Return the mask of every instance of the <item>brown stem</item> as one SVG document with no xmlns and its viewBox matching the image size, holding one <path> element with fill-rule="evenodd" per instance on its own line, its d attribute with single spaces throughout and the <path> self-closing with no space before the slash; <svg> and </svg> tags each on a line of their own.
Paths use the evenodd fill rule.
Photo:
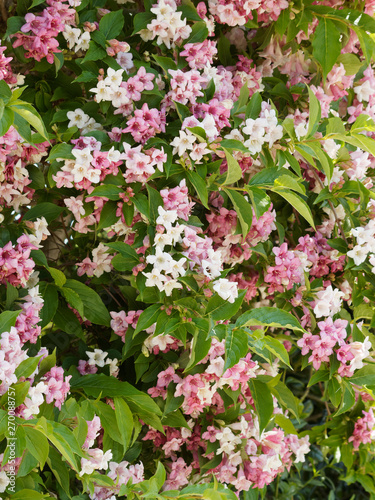
<svg viewBox="0 0 375 500">
<path fill-rule="evenodd" d="M 124 308 L 123 307 L 121 304 L 116 298 L 109 290 L 108 288 L 103 285 L 103 287 L 106 291 L 112 298 L 117 304 L 120 308 Z"/>
<path fill-rule="evenodd" d="M 0 13 L 2 18 L 2 22 L 3 21 L 5 25 L 6 23 L 8 18 L 8 14 L 7 10 L 5 6 L 5 0 L 0 0 Z"/>
</svg>

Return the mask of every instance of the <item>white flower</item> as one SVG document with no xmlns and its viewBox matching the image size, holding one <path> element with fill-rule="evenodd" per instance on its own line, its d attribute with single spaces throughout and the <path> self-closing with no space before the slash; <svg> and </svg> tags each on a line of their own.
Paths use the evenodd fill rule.
<svg viewBox="0 0 375 500">
<path fill-rule="evenodd" d="M 127 73 L 133 66 L 133 56 L 131 52 L 127 52 L 121 51 L 117 54 L 116 61 Z"/>
<path fill-rule="evenodd" d="M 78 163 L 77 162 L 71 172 L 73 174 L 74 178 L 74 182 L 77 183 L 81 182 L 85 177 L 86 179 L 89 169 L 89 167 L 85 165 Z"/>
<path fill-rule="evenodd" d="M 221 252 L 217 250 L 209 249 L 207 253 L 208 254 L 207 259 L 202 260 L 202 268 L 205 275 L 211 279 L 213 279 L 219 276 L 222 270 L 222 256 Z"/>
<path fill-rule="evenodd" d="M 79 39 L 79 37 L 81 33 L 80 29 L 76 28 L 72 28 L 71 26 L 67 25 L 65 25 L 65 31 L 64 29 L 63 35 L 67 43 L 69 49 L 72 49 Z"/>
<path fill-rule="evenodd" d="M 44 216 L 40 218 L 37 218 L 35 222 L 34 221 L 34 225 L 33 229 L 36 237 L 39 241 L 45 239 L 43 238 L 51 234 L 48 229 L 48 224 Z"/>
<path fill-rule="evenodd" d="M 10 480 L 7 475 L 5 471 L 1 471 L 0 474 L 0 491 L 1 493 L 5 492 L 10 482 Z"/>
<path fill-rule="evenodd" d="M 162 291 L 164 291 L 168 297 L 169 296 L 171 295 L 173 290 L 176 289 L 180 289 L 182 288 L 182 284 L 180 284 L 177 280 L 173 279 L 171 279 L 164 282 L 161 292 Z"/>
<path fill-rule="evenodd" d="M 107 365 L 109 365 L 110 373 L 111 376 L 117 376 L 119 370 L 118 365 L 118 359 L 116 358 L 112 359 L 107 359 L 106 364 Z"/>
<path fill-rule="evenodd" d="M 184 276 L 186 272 L 184 265 L 185 264 L 187 259 L 186 258 L 182 258 L 178 261 L 172 259 L 172 261 L 167 272 L 171 274 L 173 278 L 177 278 L 180 276 Z"/>
<path fill-rule="evenodd" d="M 160 247 L 156 247 L 156 251 L 155 255 L 148 255 L 146 258 L 146 262 L 150 264 L 154 265 L 154 269 L 156 269 L 160 271 L 168 271 L 170 268 L 173 261 L 173 259 L 170 254 L 167 253 L 162 251 Z"/>
<path fill-rule="evenodd" d="M 308 127 L 306 123 L 302 122 L 295 127 L 295 132 L 298 140 L 299 140 L 307 134 Z"/>
<path fill-rule="evenodd" d="M 350 360 L 350 366 L 352 371 L 362 368 L 364 365 L 362 361 L 369 356 L 371 347 L 372 347 L 370 340 L 369 342 L 369 337 L 366 337 L 363 343 L 358 341 L 350 344 L 350 352 L 354 355 L 354 359 Z"/>
<path fill-rule="evenodd" d="M 163 207 L 159 206 L 158 209 L 159 216 L 156 220 L 156 224 L 159 224 L 163 226 L 168 229 L 171 229 L 171 224 L 173 224 L 177 219 L 178 218 L 176 210 L 164 210 Z"/>
<path fill-rule="evenodd" d="M 368 249 L 364 246 L 356 245 L 353 249 L 347 252 L 347 255 L 353 259 L 356 266 L 357 266 L 363 263 L 366 259 L 368 253 Z"/>
<path fill-rule="evenodd" d="M 317 294 L 317 298 L 314 309 L 314 313 L 317 318 L 322 317 L 332 316 L 340 311 L 342 303 L 342 298 L 344 295 L 344 293 L 337 289 L 333 289 L 330 284 L 326 289 L 318 292 Z"/>
<path fill-rule="evenodd" d="M 218 279 L 213 286 L 213 289 L 217 292 L 220 297 L 229 302 L 233 304 L 238 295 L 238 291 L 237 286 L 238 286 L 236 282 L 231 282 L 227 279 L 223 278 Z"/>
<path fill-rule="evenodd" d="M 88 364 L 91 365 L 95 365 L 99 367 L 104 367 L 105 363 L 105 359 L 109 353 L 105 352 L 104 352 L 100 349 L 94 349 L 94 352 L 92 352 L 86 351 L 86 353 L 89 358 Z"/>
<path fill-rule="evenodd" d="M 76 159 L 76 164 L 86 165 L 89 166 L 89 165 L 93 159 L 92 154 L 91 156 L 90 147 L 89 149 L 88 147 L 81 150 L 79 149 L 73 149 L 72 152 Z"/>
<path fill-rule="evenodd" d="M 89 120 L 89 116 L 85 113 L 84 113 L 82 109 L 78 108 L 73 111 L 69 111 L 67 114 L 67 118 L 70 120 L 68 126 L 69 128 L 75 126 L 79 128 L 83 128 L 88 121 Z"/>
<path fill-rule="evenodd" d="M 180 243 L 182 240 L 181 234 L 184 232 L 186 226 L 182 225 L 176 224 L 177 225 L 168 229 L 166 234 L 171 238 L 172 242 L 171 244 L 175 245 L 176 243 Z M 155 236 L 155 240 L 156 242 L 156 238 Z"/>
<path fill-rule="evenodd" d="M 84 135 L 92 131 L 96 130 L 100 130 L 102 129 L 102 125 L 98 123 L 93 119 L 95 118 L 90 118 L 81 131 L 81 134 Z"/>
<path fill-rule="evenodd" d="M 336 159 L 337 157 L 338 151 L 339 151 L 341 147 L 340 145 L 335 143 L 336 142 L 332 139 L 326 139 L 323 143 L 323 148 L 328 155 L 331 159 Z"/>
<path fill-rule="evenodd" d="M 173 154 L 178 154 L 181 158 L 186 151 L 187 150 L 193 150 L 193 145 L 196 139 L 194 135 L 189 132 L 180 131 L 179 136 L 180 137 L 175 137 L 171 144 L 174 148 L 173 150 Z"/>
<path fill-rule="evenodd" d="M 354 92 L 357 94 L 357 98 L 359 102 L 365 101 L 369 101 L 370 96 L 374 95 L 375 92 L 375 88 L 372 87 L 370 81 L 366 80 L 364 83 L 354 88 Z"/>
<path fill-rule="evenodd" d="M 105 85 L 109 86 L 114 90 L 115 90 L 119 87 L 122 82 L 122 75 L 124 71 L 123 69 L 115 70 L 111 68 L 108 68 L 107 72 L 107 76 L 104 80 Z"/>
<path fill-rule="evenodd" d="M 75 48 L 75 52 L 77 52 L 80 50 L 87 51 L 89 48 L 90 37 L 90 33 L 88 32 L 83 32 L 79 39 Z"/>
<path fill-rule="evenodd" d="M 147 273 L 143 272 L 147 279 L 145 283 L 145 287 L 150 287 L 157 286 L 160 291 L 164 290 L 163 289 L 163 283 L 166 279 L 166 277 L 160 273 L 160 270 L 153 268 L 152 272 Z"/>
<path fill-rule="evenodd" d="M 95 99 L 97 103 L 100 103 L 102 100 L 107 101 L 111 101 L 112 99 L 113 93 L 113 89 L 105 84 L 104 81 L 99 81 L 97 85 L 97 87 L 90 89 L 90 92 L 92 92 L 96 94 Z"/>
</svg>

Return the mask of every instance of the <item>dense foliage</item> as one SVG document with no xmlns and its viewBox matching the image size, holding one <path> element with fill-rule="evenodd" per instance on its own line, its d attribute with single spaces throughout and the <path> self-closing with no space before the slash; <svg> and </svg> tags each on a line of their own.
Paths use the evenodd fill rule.
<svg viewBox="0 0 375 500">
<path fill-rule="evenodd" d="M 19 0 L 14 4 L 0 0 L 0 104 L 0 426 L 1 442 L 0 493 L 13 499 L 114 500 L 118 498 L 249 499 L 375 498 L 374 417 L 375 363 L 375 188 L 375 121 L 375 1 L 245 0 L 158 0 Z"/>
</svg>

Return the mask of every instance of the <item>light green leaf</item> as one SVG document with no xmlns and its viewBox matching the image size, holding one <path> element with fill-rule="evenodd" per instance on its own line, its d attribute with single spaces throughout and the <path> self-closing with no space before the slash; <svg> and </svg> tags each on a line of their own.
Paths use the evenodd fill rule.
<svg viewBox="0 0 375 500">
<path fill-rule="evenodd" d="M 228 302 L 228 301 L 223 299 L 218 295 L 216 294 L 211 297 L 207 305 L 206 314 L 211 316 L 212 319 L 216 321 L 222 320 L 226 320 L 231 318 L 237 313 L 241 306 L 245 295 L 247 290 L 241 290 L 238 297 L 233 303 Z"/>
<path fill-rule="evenodd" d="M 230 368 L 239 362 L 241 358 L 245 357 L 248 351 L 248 335 L 244 330 L 235 328 L 228 328 L 225 340 L 225 360 L 224 371 Z"/>
<path fill-rule="evenodd" d="M 63 287 L 71 289 L 78 294 L 81 299 L 83 303 L 84 311 L 84 316 L 90 321 L 95 324 L 109 326 L 111 318 L 99 295 L 91 288 L 84 284 L 76 280 L 68 279 Z"/>
<path fill-rule="evenodd" d="M 40 134 L 49 142 L 49 138 L 43 122 L 38 112 L 34 109 L 32 105 L 26 102 L 20 100 L 16 100 L 9 105 L 10 109 L 23 118 Z"/>
<path fill-rule="evenodd" d="M 115 412 L 117 423 L 122 439 L 122 443 L 125 451 L 129 446 L 131 442 L 131 438 L 133 431 L 133 415 L 125 401 L 121 398 L 116 397 L 114 400 L 115 408 Z"/>
<path fill-rule="evenodd" d="M 319 102 L 312 90 L 307 86 L 309 94 L 309 116 L 308 129 L 307 133 L 306 138 L 308 138 L 313 135 L 316 131 L 318 127 L 321 116 L 321 107 Z"/>
<path fill-rule="evenodd" d="M 312 43 L 313 49 L 313 55 L 322 67 L 324 79 L 325 78 L 336 62 L 341 52 L 341 44 L 340 40 L 341 34 L 333 22 L 325 17 L 320 18 L 318 26 L 315 31 Z"/>
<path fill-rule="evenodd" d="M 272 191 L 278 194 L 291 204 L 298 213 L 315 229 L 315 226 L 311 211 L 309 207 L 305 201 L 301 198 L 295 194 L 289 191 L 287 191 L 281 188 L 273 188 Z"/>
<path fill-rule="evenodd" d="M 255 379 L 250 379 L 249 382 L 250 391 L 254 401 L 256 412 L 258 416 L 259 420 L 259 432 L 261 433 L 265 428 L 270 420 L 272 416 L 274 407 L 272 395 L 269 387 L 265 384 Z"/>
<path fill-rule="evenodd" d="M 47 439 L 43 433 L 36 429 L 27 425 L 24 425 L 27 447 L 28 451 L 37 459 L 40 464 L 42 470 L 47 459 L 49 451 L 49 447 Z"/>
<path fill-rule="evenodd" d="M 253 216 L 253 212 L 252 207 L 245 199 L 240 193 L 232 189 L 222 189 L 225 191 L 231 200 L 240 222 L 241 227 L 244 238 L 248 233 L 252 225 Z"/>
<path fill-rule="evenodd" d="M 263 326 L 286 328 L 298 331 L 305 332 L 300 323 L 293 315 L 283 310 L 271 307 L 260 307 L 246 312 L 237 319 L 236 323 L 236 327 Z"/>
</svg>

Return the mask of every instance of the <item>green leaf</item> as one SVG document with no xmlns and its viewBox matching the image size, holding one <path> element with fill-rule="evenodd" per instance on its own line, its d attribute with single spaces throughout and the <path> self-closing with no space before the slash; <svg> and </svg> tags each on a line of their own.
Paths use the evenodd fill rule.
<svg viewBox="0 0 375 500">
<path fill-rule="evenodd" d="M 160 306 L 161 308 L 160 304 L 154 304 L 143 311 L 138 320 L 136 328 L 134 333 L 135 335 L 143 330 L 149 328 L 152 324 L 156 323 L 158 317 L 161 311 Z"/>
<path fill-rule="evenodd" d="M 249 382 L 250 391 L 254 401 L 256 412 L 258 416 L 259 420 L 259 433 L 261 434 L 267 425 L 270 420 L 272 416 L 274 407 L 272 395 L 269 387 L 265 384 L 255 379 L 250 379 Z"/>
<path fill-rule="evenodd" d="M 56 422 L 48 422 L 46 431 L 43 425 L 37 427 L 57 449 L 74 470 L 78 472 L 79 469 L 75 455 L 82 456 L 82 451 L 78 444 L 72 431 L 63 425 Z"/>
<path fill-rule="evenodd" d="M 0 137 L 4 135 L 9 129 L 12 124 L 13 126 L 14 118 L 14 112 L 9 108 L 5 107 L 3 111 L 3 113 L 2 117 L 0 121 Z"/>
<path fill-rule="evenodd" d="M 236 323 L 236 327 L 263 326 L 286 328 L 295 330 L 305 332 L 300 323 L 293 315 L 283 310 L 271 307 L 261 307 L 246 312 L 237 319 Z"/>
<path fill-rule="evenodd" d="M 105 403 L 101 401 L 90 402 L 96 413 L 98 413 L 104 430 L 109 436 L 113 441 L 123 444 L 124 440 L 119 429 L 116 417 L 116 413 L 110 406 Z"/>
<path fill-rule="evenodd" d="M 38 377 L 38 380 L 46 373 L 51 370 L 52 367 L 56 365 L 56 347 L 51 354 L 41 360 L 37 377 Z"/>
<path fill-rule="evenodd" d="M 79 295 L 83 303 L 85 317 L 90 321 L 95 324 L 107 326 L 111 325 L 110 324 L 111 318 L 99 295 L 91 288 L 84 284 L 76 280 L 68 279 L 63 287 L 71 289 Z"/>
<path fill-rule="evenodd" d="M 187 423 L 185 418 L 180 410 L 178 410 L 169 413 L 162 418 L 162 425 L 177 428 L 186 427 L 184 428 L 190 429 L 189 425 Z"/>
<path fill-rule="evenodd" d="M 48 224 L 57 218 L 65 209 L 65 208 L 54 204 L 49 202 L 41 202 L 36 205 L 27 211 L 24 216 L 24 220 L 35 220 L 38 218 L 44 217 Z"/>
<path fill-rule="evenodd" d="M 163 207 L 164 203 L 162 197 L 158 191 L 147 184 L 146 186 L 147 188 L 149 203 L 149 208 L 150 220 L 152 224 L 156 224 L 156 220 L 158 217 L 158 206 L 159 206 Z"/>
<path fill-rule="evenodd" d="M 276 385 L 272 386 L 270 389 L 272 393 L 283 407 L 289 411 L 299 420 L 299 408 L 300 402 L 293 394 L 289 388 L 283 382 L 279 381 Z"/>
<path fill-rule="evenodd" d="M 242 85 L 239 96 L 238 100 L 235 102 L 233 107 L 231 111 L 232 116 L 240 112 L 240 109 L 242 112 L 242 108 L 248 103 L 249 97 L 249 89 L 247 83 L 246 83 Z"/>
<path fill-rule="evenodd" d="M 206 184 L 204 180 L 200 176 L 197 172 L 193 171 L 187 171 L 187 175 L 188 179 L 194 187 L 197 193 L 199 198 L 204 206 L 208 209 L 208 194 Z"/>
<path fill-rule="evenodd" d="M 26 500 L 24 499 L 31 500 L 41 500 L 45 499 L 45 496 L 41 493 L 37 491 L 30 489 L 22 489 L 13 494 L 12 495 L 12 500 Z"/>
<path fill-rule="evenodd" d="M 206 314 L 210 316 L 214 321 L 225 320 L 232 318 L 236 314 L 240 308 L 242 304 L 244 297 L 246 293 L 246 290 L 241 290 L 238 297 L 233 303 L 230 303 L 226 300 L 222 299 L 219 295 L 216 294 L 211 297 L 207 305 Z"/>
<path fill-rule="evenodd" d="M 47 463 L 52 472 L 59 483 L 67 494 L 69 494 L 69 484 L 70 480 L 69 475 L 69 470 L 66 462 L 62 460 L 61 456 L 57 450 L 53 447 L 49 447 L 49 454 L 47 459 Z"/>
<path fill-rule="evenodd" d="M 289 361 L 289 356 L 287 351 L 282 343 L 278 340 L 270 336 L 265 336 L 263 340 L 264 346 L 264 348 L 271 352 L 273 354 L 278 358 L 285 364 L 291 368 L 292 370 L 292 368 Z"/>
<path fill-rule="evenodd" d="M 131 438 L 133 431 L 133 415 L 125 401 L 121 398 L 114 398 L 116 421 L 122 438 L 122 442 L 125 451 L 129 446 L 131 442 Z"/>
<path fill-rule="evenodd" d="M 42 470 L 47 459 L 49 451 L 49 447 L 47 439 L 43 433 L 38 430 L 27 425 L 24 425 L 27 447 L 28 451 L 37 459 L 40 464 Z"/>
<path fill-rule="evenodd" d="M 260 114 L 262 101 L 261 95 L 257 92 L 255 93 L 254 93 L 246 107 L 246 109 L 245 116 L 247 120 L 249 118 L 254 119 L 258 118 L 259 114 Z"/>
<path fill-rule="evenodd" d="M 19 382 L 11 386 L 12 388 L 12 393 L 13 391 L 12 397 L 14 397 L 14 403 L 15 407 L 17 407 L 23 403 L 29 391 L 30 387 L 30 382 L 28 381 L 24 381 L 26 382 Z M 0 406 L 8 405 L 8 393 L 5 393 L 1 398 L 0 402 Z"/>
<path fill-rule="evenodd" d="M 54 317 L 58 307 L 58 295 L 56 287 L 50 283 L 45 283 L 45 285 L 42 289 L 40 285 L 40 289 L 44 301 L 42 309 L 40 314 L 41 320 L 40 327 L 45 327 Z"/>
<path fill-rule="evenodd" d="M 47 158 L 50 163 L 54 160 L 65 159 L 75 159 L 74 155 L 71 152 L 73 148 L 73 146 L 65 143 L 61 143 L 52 147 L 49 154 L 48 158 Z"/>
<path fill-rule="evenodd" d="M 225 360 L 224 371 L 232 367 L 239 362 L 241 358 L 245 357 L 248 351 L 248 334 L 244 330 L 240 329 L 228 328 L 227 333 L 225 340 Z"/>
<path fill-rule="evenodd" d="M 323 381 L 327 381 L 329 378 L 329 371 L 324 369 L 321 369 L 315 372 L 314 372 L 309 381 L 307 387 L 310 387 L 314 385 L 319 382 Z"/>
<path fill-rule="evenodd" d="M 309 96 L 309 116 L 308 129 L 307 133 L 306 138 L 308 138 L 314 134 L 318 128 L 321 117 L 321 107 L 319 102 L 312 90 L 307 85 Z"/>
<path fill-rule="evenodd" d="M 274 419 L 276 424 L 280 426 L 286 433 L 291 434 L 298 434 L 297 431 L 294 426 L 290 419 L 291 418 L 288 418 L 282 414 L 276 414 Z"/>
<path fill-rule="evenodd" d="M 123 189 L 117 186 L 110 184 L 106 184 L 99 186 L 95 187 L 90 196 L 93 196 L 104 197 L 114 201 L 119 200 L 119 196 L 122 192 L 123 194 Z"/>
<path fill-rule="evenodd" d="M 327 387 L 330 400 L 335 407 L 339 407 L 338 406 L 341 400 L 342 393 L 340 384 L 336 378 L 332 378 L 328 381 L 328 385 Z"/>
<path fill-rule="evenodd" d="M 169 76 L 168 70 L 176 70 L 177 66 L 175 62 L 170 58 L 162 56 L 153 55 L 152 57 L 153 57 L 157 65 L 159 65 L 165 72 L 166 76 Z"/>
<path fill-rule="evenodd" d="M 206 23 L 204 21 L 200 21 L 193 24 L 191 33 L 189 37 L 185 42 L 184 40 L 184 45 L 187 43 L 199 43 L 204 41 L 207 37 L 209 33 L 208 30 Z"/>
<path fill-rule="evenodd" d="M 228 185 L 233 184 L 242 178 L 242 171 L 240 166 L 238 162 L 233 156 L 230 152 L 223 147 L 223 149 L 225 153 L 226 158 L 228 167 L 226 178 L 223 184 L 224 185 Z"/>
<path fill-rule="evenodd" d="M 124 19 L 122 10 L 116 10 L 118 11 L 113 11 L 103 16 L 99 23 L 99 29 L 105 36 L 106 40 L 110 40 L 116 38 L 120 33 L 123 27 L 124 23 Z"/>
<path fill-rule="evenodd" d="M 101 212 L 100 219 L 97 229 L 99 232 L 101 229 L 108 228 L 117 222 L 118 218 L 120 218 L 116 215 L 117 207 L 117 203 L 114 201 L 110 201 L 106 203 L 105 203 L 103 208 Z"/>
<path fill-rule="evenodd" d="M 132 34 L 132 35 L 136 34 L 143 29 L 146 29 L 147 25 L 156 17 L 150 12 L 140 12 L 134 16 L 133 26 L 134 28 Z"/>
<path fill-rule="evenodd" d="M 103 374 L 96 375 L 87 375 L 84 377 L 78 377 L 71 381 L 71 388 L 76 388 L 83 389 L 87 395 L 95 397 L 123 397 L 128 405 L 131 411 L 138 414 L 143 421 L 164 433 L 159 417 L 163 414 L 158 405 L 154 402 L 152 398 L 145 393 L 136 389 L 127 382 L 123 382 L 113 377 L 107 376 Z"/>
<path fill-rule="evenodd" d="M 305 201 L 301 198 L 295 194 L 289 191 L 287 191 L 281 188 L 273 188 L 272 191 L 278 194 L 291 204 L 298 213 L 315 229 L 315 226 L 311 211 L 309 207 Z"/>
<path fill-rule="evenodd" d="M 211 345 L 211 338 L 207 334 L 207 332 L 201 329 L 198 329 L 198 332 L 194 335 L 189 362 L 185 370 L 186 372 L 192 368 L 207 355 Z"/>
<path fill-rule="evenodd" d="M 245 186 L 248 194 L 249 194 L 256 217 L 258 219 L 269 209 L 271 202 L 270 198 L 263 190 L 254 186 Z"/>
<path fill-rule="evenodd" d="M 353 462 L 354 458 L 353 447 L 351 444 L 342 444 L 341 448 L 341 459 L 345 466 L 349 469 L 351 469 Z"/>
<path fill-rule="evenodd" d="M 19 311 L 4 311 L 4 312 L 0 314 L 0 334 L 4 332 L 9 332 L 11 328 L 15 325 L 16 321 L 17 318 L 21 311 L 22 310 L 17 310 Z"/>
<path fill-rule="evenodd" d="M 1 81 L 0 79 L 0 93 L 2 97 L 2 99 L 6 99 L 6 102 L 8 102 L 7 100 L 11 98 L 12 96 L 12 92 L 8 84 L 2 79 Z"/>
<path fill-rule="evenodd" d="M 241 151 L 245 153 L 249 153 L 249 151 L 243 144 L 243 143 L 237 140 L 233 139 L 224 139 L 220 142 L 220 146 L 223 148 L 224 152 L 226 150 L 230 150 Z"/>
<path fill-rule="evenodd" d="M 354 75 L 358 73 L 361 66 L 362 66 L 362 62 L 359 59 L 355 54 L 347 53 L 343 54 L 340 54 L 337 61 L 338 64 L 343 64 L 345 69 L 345 73 L 348 75 Z"/>
<path fill-rule="evenodd" d="M 23 118 L 40 134 L 49 142 L 49 137 L 44 124 L 38 112 L 34 109 L 32 105 L 24 101 L 16 100 L 9 106 L 14 113 L 18 114 Z"/>
<path fill-rule="evenodd" d="M 78 293 L 71 289 L 66 287 L 62 287 L 61 286 L 60 291 L 62 295 L 65 299 L 68 304 L 78 311 L 78 312 L 82 318 L 85 316 L 83 303 Z"/>
<path fill-rule="evenodd" d="M 343 381 L 343 396 L 341 404 L 338 410 L 335 414 L 335 416 L 338 416 L 344 413 L 350 409 L 355 403 L 355 394 L 354 390 L 351 385 L 352 381 L 350 379 L 350 383 Z"/>
<path fill-rule="evenodd" d="M 332 161 L 325 151 L 323 151 L 320 143 L 310 142 L 307 149 L 312 150 L 312 155 L 318 159 L 325 174 L 327 178 L 329 183 L 330 183 L 333 172 L 334 166 Z"/>
<path fill-rule="evenodd" d="M 93 61 L 102 60 L 107 56 L 106 50 L 100 46 L 92 40 L 91 40 L 89 44 L 89 48 L 82 62 L 85 63 L 89 61 Z"/>
<path fill-rule="evenodd" d="M 30 357 L 22 361 L 18 366 L 15 371 L 15 375 L 17 376 L 17 379 L 20 379 L 22 377 L 28 378 L 29 377 L 34 373 L 38 365 L 41 356 L 37 356 L 39 357 Z"/>
<path fill-rule="evenodd" d="M 312 43 L 313 49 L 313 55 L 322 67 L 324 79 L 330 71 L 340 55 L 341 51 L 341 44 L 340 40 L 341 34 L 334 23 L 325 17 L 322 17 L 319 21 L 318 26 L 315 31 Z"/>
<path fill-rule="evenodd" d="M 253 212 L 252 207 L 238 191 L 232 190 L 224 188 L 224 190 L 231 200 L 240 222 L 241 227 L 244 238 L 248 233 L 251 227 L 253 218 Z"/>
<path fill-rule="evenodd" d="M 365 365 L 364 367 L 359 369 L 355 371 L 353 376 L 350 378 L 350 382 L 356 385 L 363 386 L 374 386 L 375 384 L 375 365 Z"/>
</svg>

